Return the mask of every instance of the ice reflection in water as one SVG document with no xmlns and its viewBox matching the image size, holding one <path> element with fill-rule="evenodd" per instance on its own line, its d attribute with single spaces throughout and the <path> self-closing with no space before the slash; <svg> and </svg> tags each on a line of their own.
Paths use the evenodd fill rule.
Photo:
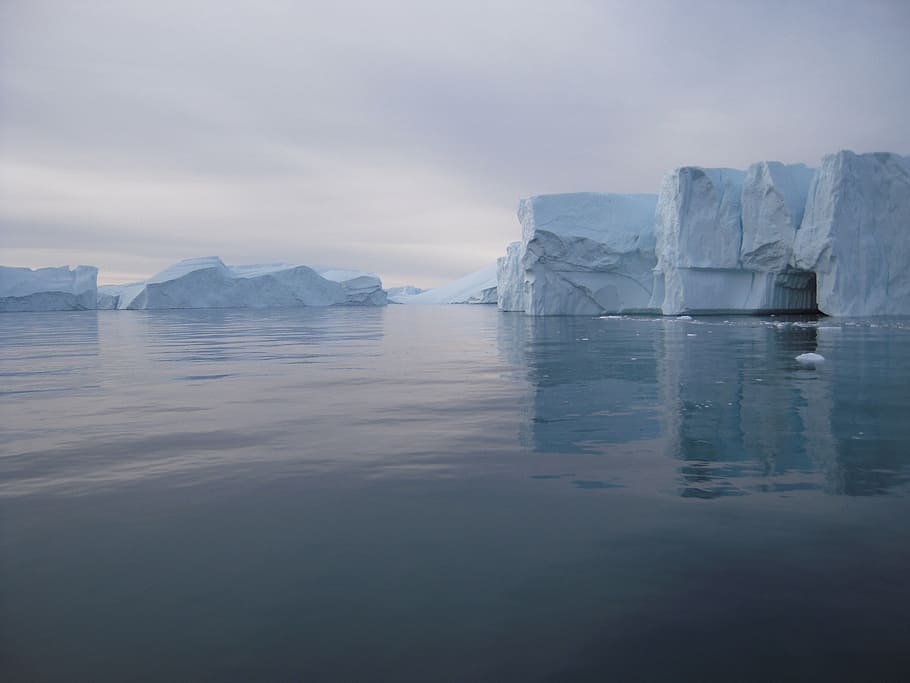
<svg viewBox="0 0 910 683">
<path fill-rule="evenodd" d="M 906 614 L 910 606 L 910 498 L 905 497 L 910 435 L 905 417 L 910 340 L 907 322 L 756 319 L 531 319 L 483 307 L 389 307 L 385 309 L 129 312 L 0 315 L 0 668 L 3 680 L 388 680 L 392 681 L 899 680 L 910 664 Z M 829 359 L 819 367 L 799 364 L 794 357 L 812 350 Z"/>
<path fill-rule="evenodd" d="M 632 318 L 532 318 L 506 314 L 501 321 L 501 347 L 506 358 L 526 367 L 529 384 L 527 440 L 534 451 L 552 453 L 608 453 L 620 445 L 660 443 L 660 449 L 672 460 L 682 460 L 675 486 L 682 497 L 706 498 L 762 492 L 789 493 L 819 489 L 832 494 L 871 495 L 896 492 L 907 482 L 910 463 L 910 422 L 900 416 L 910 396 L 905 378 L 910 376 L 910 329 L 905 321 L 838 321 L 822 318 L 791 317 L 722 319 L 710 316 L 693 320 Z M 794 357 L 805 352 L 819 352 L 829 360 L 817 366 L 799 364 Z"/>
</svg>

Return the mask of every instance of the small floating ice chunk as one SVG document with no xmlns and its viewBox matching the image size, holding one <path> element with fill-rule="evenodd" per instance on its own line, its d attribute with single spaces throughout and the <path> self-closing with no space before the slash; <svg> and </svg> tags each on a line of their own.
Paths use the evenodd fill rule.
<svg viewBox="0 0 910 683">
<path fill-rule="evenodd" d="M 690 337 L 694 337 L 697 335 L 694 333 L 688 333 L 687 336 Z"/>
<path fill-rule="evenodd" d="M 676 318 L 678 320 L 688 321 L 693 319 L 691 316 L 687 315 L 681 315 Z"/>
<path fill-rule="evenodd" d="M 820 354 L 810 352 L 799 355 L 794 359 L 801 363 L 809 364 L 820 363 L 825 361 L 825 357 Z"/>
</svg>

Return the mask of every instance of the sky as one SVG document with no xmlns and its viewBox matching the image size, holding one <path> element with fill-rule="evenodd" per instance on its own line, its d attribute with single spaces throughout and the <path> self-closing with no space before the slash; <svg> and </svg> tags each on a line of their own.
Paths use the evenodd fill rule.
<svg viewBox="0 0 910 683">
<path fill-rule="evenodd" d="M 376 272 L 386 285 L 435 286 L 492 263 L 521 232 L 514 212 L 519 198 L 536 194 L 578 191 L 656 192 L 663 172 L 681 165 L 738 167 L 769 159 L 817 165 L 824 154 L 843 149 L 910 153 L 910 3 L 905 0 L 712 2 L 704 1 L 424 1 L 316 2 L 281 0 L 0 0 L 0 264 L 18 266 L 97 265 L 100 284 L 139 280 L 182 258 L 217 254 L 230 264 L 269 262 L 328 264 Z"/>
</svg>

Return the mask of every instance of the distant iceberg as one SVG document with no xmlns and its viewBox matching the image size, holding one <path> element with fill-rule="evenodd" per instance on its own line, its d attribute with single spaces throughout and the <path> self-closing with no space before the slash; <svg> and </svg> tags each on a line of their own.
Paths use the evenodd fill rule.
<svg viewBox="0 0 910 683">
<path fill-rule="evenodd" d="M 410 285 L 405 285 L 398 287 L 393 287 L 386 290 L 389 300 L 393 300 L 398 297 L 405 296 L 411 296 L 425 292 L 428 290 Z"/>
<path fill-rule="evenodd" d="M 424 291 L 418 294 L 390 296 L 390 300 L 394 303 L 407 304 L 497 304 L 497 264 L 494 263 L 482 269 L 469 274 L 445 285 Z"/>
<path fill-rule="evenodd" d="M 146 281 L 122 285 L 107 285 L 98 287 L 98 308 L 137 309 L 201 308 L 255 308 L 346 305 L 385 305 L 386 297 L 379 278 L 369 273 L 325 267 L 296 266 L 282 263 L 227 266 L 217 256 L 183 260 L 165 269 Z"/>
<path fill-rule="evenodd" d="M 94 309 L 96 305 L 98 268 L 89 266 L 41 268 L 35 269 L 0 266 L 0 311 L 40 311 L 83 310 Z"/>
</svg>

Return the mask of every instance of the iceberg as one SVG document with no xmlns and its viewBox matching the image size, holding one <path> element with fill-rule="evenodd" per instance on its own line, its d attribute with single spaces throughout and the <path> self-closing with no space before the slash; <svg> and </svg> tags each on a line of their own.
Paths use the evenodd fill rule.
<svg viewBox="0 0 910 683">
<path fill-rule="evenodd" d="M 410 296 L 422 293 L 427 290 L 411 285 L 404 285 L 404 286 L 388 288 L 386 291 L 389 299 L 392 300 L 397 297 L 406 296 Z"/>
<path fill-rule="evenodd" d="M 598 314 L 647 311 L 651 299 L 656 261 L 655 254 L 654 216 L 657 196 L 650 194 L 615 194 L 586 192 L 535 196 L 519 201 L 518 216 L 522 229 L 522 242 L 511 244 L 506 256 L 499 262 L 500 307 L 504 310 L 522 310 L 531 315 Z"/>
<path fill-rule="evenodd" d="M 500 257 L 497 261 L 497 300 L 498 308 L 503 311 L 516 311 L 525 312 L 526 306 L 525 284 L 522 265 L 523 242 L 514 242 L 508 245 L 505 257 Z"/>
<path fill-rule="evenodd" d="M 382 305 L 387 302 L 378 276 L 358 271 L 321 267 L 321 273 L 314 268 L 280 263 L 228 266 L 215 256 L 183 260 L 158 273 L 147 281 L 122 285 L 108 285 L 99 288 L 98 305 L 117 309 L 218 308 L 254 308 L 345 305 Z"/>
<path fill-rule="evenodd" d="M 80 265 L 72 269 L 67 266 L 35 269 L 0 266 L 0 311 L 44 311 L 67 310 L 87 310 L 96 308 L 98 268 Z"/>
<path fill-rule="evenodd" d="M 839 316 L 910 315 L 910 158 L 888 153 L 856 154 L 848 150 L 825 157 L 812 182 L 802 223 L 796 234 L 793 263 L 798 268 L 816 273 L 818 306 L 825 314 Z"/>
<path fill-rule="evenodd" d="M 399 295 L 389 299 L 395 303 L 406 304 L 495 304 L 497 300 L 497 264 L 495 263 L 442 286 L 424 291 L 415 295 Z"/>
<path fill-rule="evenodd" d="M 356 305 L 379 306 L 388 304 L 387 292 L 383 290 L 380 278 L 374 274 L 361 271 L 318 266 L 312 268 L 324 278 L 340 284 L 345 293 L 345 305 Z"/>
<path fill-rule="evenodd" d="M 656 214 L 657 270 L 653 306 L 666 315 L 689 313 L 753 313 L 783 311 L 810 311 L 815 309 L 814 276 L 790 267 L 794 238 L 803 215 L 806 195 L 813 170 L 803 165 L 785 165 L 778 162 L 763 162 L 753 165 L 745 172 L 736 169 L 685 167 L 667 173 L 662 183 Z"/>
<path fill-rule="evenodd" d="M 741 264 L 743 268 L 768 272 L 783 272 L 791 265 L 795 236 L 803 217 L 809 188 L 815 170 L 802 164 L 786 165 L 779 162 L 760 162 L 749 167 L 744 180 L 742 194 L 742 231 Z"/>
</svg>

